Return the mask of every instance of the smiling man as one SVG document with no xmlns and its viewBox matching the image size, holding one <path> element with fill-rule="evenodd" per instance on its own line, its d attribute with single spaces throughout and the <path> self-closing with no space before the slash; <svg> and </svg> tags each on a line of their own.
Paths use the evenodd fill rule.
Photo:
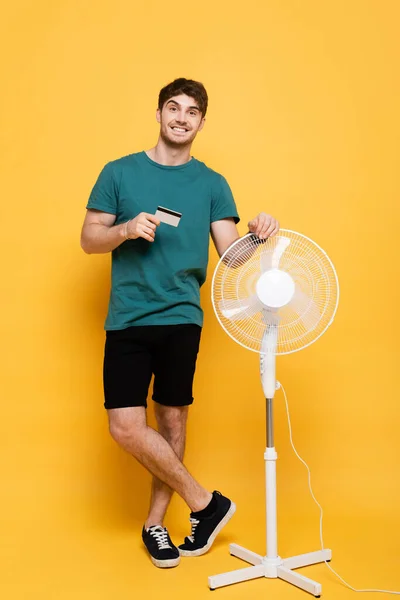
<svg viewBox="0 0 400 600">
<path fill-rule="evenodd" d="M 137 459 L 153 476 L 150 509 L 142 531 L 142 538 L 154 564 L 159 567 L 172 567 L 178 564 L 181 556 L 198 556 L 208 551 L 218 533 L 236 511 L 234 503 L 219 492 L 206 490 L 183 466 L 188 408 L 193 402 L 192 387 L 204 316 L 200 304 L 200 288 L 206 277 L 210 234 L 220 257 L 239 236 L 236 224 L 239 219 L 233 196 L 226 179 L 189 154 L 196 134 L 204 128 L 208 100 L 206 90 L 200 82 L 179 78 L 160 91 L 156 118 L 161 127 L 156 147 L 109 162 L 102 171 L 91 193 L 82 230 L 81 245 L 87 254 L 112 252 L 112 285 L 108 312 L 105 324 L 106 336 L 104 363 L 104 393 L 111 434 L 118 444 Z M 174 490 L 182 497 L 190 509 L 191 533 L 177 549 L 164 525 L 164 518 Z M 272 217 L 262 212 L 249 223 L 249 230 L 264 239 L 277 233 L 280 224 Z M 148 389 L 153 373 L 155 410 L 158 432 L 147 425 L 146 412 Z"/>
</svg>

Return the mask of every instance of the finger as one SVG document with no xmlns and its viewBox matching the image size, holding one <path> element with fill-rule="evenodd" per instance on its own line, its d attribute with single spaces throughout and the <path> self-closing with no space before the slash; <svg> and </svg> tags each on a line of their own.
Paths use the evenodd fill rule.
<svg viewBox="0 0 400 600">
<path fill-rule="evenodd" d="M 156 230 L 157 226 L 157 225 L 152 222 L 151 221 L 146 219 L 142 224 L 145 227 L 149 228 L 154 231 Z"/>
<path fill-rule="evenodd" d="M 146 240 L 150 242 L 154 242 L 154 237 L 145 232 L 141 232 L 139 235 L 139 237 L 141 237 Z"/>
<path fill-rule="evenodd" d="M 151 236 L 153 239 L 155 236 L 155 230 L 154 232 L 155 227 L 154 225 L 150 226 L 148 226 L 144 225 L 143 227 L 142 225 L 142 231 L 147 234 Z M 154 230 L 153 228 L 154 226 Z"/>
<path fill-rule="evenodd" d="M 143 216 L 139 221 L 140 226 L 145 226 L 150 228 L 154 230 L 156 229 L 157 225 L 152 221 L 144 215 Z M 150 216 L 151 218 L 151 215 Z"/>
<path fill-rule="evenodd" d="M 264 223 L 264 221 L 262 217 L 260 217 L 257 219 L 257 223 L 255 231 L 256 235 L 259 236 L 262 230 Z"/>
<path fill-rule="evenodd" d="M 152 222 L 153 223 L 157 226 L 161 225 L 160 224 L 160 221 L 155 215 L 147 213 L 145 213 L 145 216 L 147 220 Z"/>
<path fill-rule="evenodd" d="M 259 237 L 262 239 L 268 237 L 267 232 L 268 232 L 270 228 L 269 224 L 269 220 L 267 220 L 264 224 L 260 232 Z"/>
<path fill-rule="evenodd" d="M 276 225 L 274 230 L 271 234 L 270 237 L 272 237 L 276 235 L 279 231 L 280 229 L 280 225 L 278 221 L 276 221 Z"/>
<path fill-rule="evenodd" d="M 258 218 L 254 220 L 254 224 L 253 231 L 255 235 L 259 236 L 260 233 L 262 229 L 263 224 L 263 220 L 260 218 Z"/>
<path fill-rule="evenodd" d="M 260 235 L 261 238 L 265 238 L 268 237 L 268 232 L 270 229 L 271 222 L 270 218 L 267 217 L 264 221 L 259 235 Z"/>
<path fill-rule="evenodd" d="M 271 216 L 264 213 L 261 213 L 260 218 L 259 235 L 263 235 L 265 238 L 265 234 L 269 226 L 270 226 L 272 217 Z"/>
<path fill-rule="evenodd" d="M 277 228 L 275 228 L 271 234 L 270 233 L 269 237 L 274 237 L 279 231 L 279 227 Z"/>
<path fill-rule="evenodd" d="M 255 221 L 250 221 L 248 224 L 248 226 L 249 232 L 254 234 L 255 232 L 256 226 Z"/>
<path fill-rule="evenodd" d="M 265 233 L 267 237 L 270 237 L 272 233 L 275 229 L 276 227 L 276 223 L 275 219 L 272 219 L 270 224 Z"/>
</svg>

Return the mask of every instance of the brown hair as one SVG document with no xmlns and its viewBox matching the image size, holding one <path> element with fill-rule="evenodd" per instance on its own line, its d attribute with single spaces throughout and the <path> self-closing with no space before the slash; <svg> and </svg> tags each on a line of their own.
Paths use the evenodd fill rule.
<svg viewBox="0 0 400 600">
<path fill-rule="evenodd" d="M 201 113 L 203 118 L 206 114 L 208 103 L 208 98 L 206 90 L 202 83 L 196 81 L 183 78 L 178 78 L 161 89 L 158 101 L 158 107 L 161 111 L 166 102 L 173 97 L 182 94 L 184 94 L 195 99 L 198 104 Z"/>
</svg>

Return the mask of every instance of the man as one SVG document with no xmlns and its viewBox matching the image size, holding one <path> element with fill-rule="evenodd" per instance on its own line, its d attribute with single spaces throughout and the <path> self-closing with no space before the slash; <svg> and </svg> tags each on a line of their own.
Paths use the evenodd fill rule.
<svg viewBox="0 0 400 600">
<path fill-rule="evenodd" d="M 199 290 L 205 281 L 210 234 L 220 257 L 239 236 L 236 226 L 239 219 L 232 193 L 224 178 L 190 155 L 191 146 L 197 134 L 204 126 L 208 100 L 204 86 L 200 82 L 179 78 L 160 91 L 156 118 L 161 127 L 156 147 L 107 163 L 91 192 L 80 243 L 86 254 L 112 252 L 112 286 L 108 313 L 105 325 L 106 333 L 104 376 L 105 407 L 108 412 L 110 432 L 115 440 L 153 474 L 150 508 L 141 535 L 153 562 L 157 567 L 172 567 L 178 565 L 181 556 L 198 556 L 208 551 L 218 533 L 236 511 L 234 503 L 216 491 L 210 493 L 195 480 L 183 465 L 188 406 L 193 402 L 192 386 L 203 321 Z M 163 522 L 173 491 L 177 492 L 190 508 L 191 535 L 176 549 Z M 279 224 L 270 216 L 262 213 L 249 223 L 249 230 L 264 240 L 278 232 Z M 153 373 L 155 410 L 158 432 L 147 426 L 146 413 L 148 387 Z M 172 216 L 173 225 L 163 221 Z M 168 211 L 158 212 L 159 205 Z"/>
</svg>

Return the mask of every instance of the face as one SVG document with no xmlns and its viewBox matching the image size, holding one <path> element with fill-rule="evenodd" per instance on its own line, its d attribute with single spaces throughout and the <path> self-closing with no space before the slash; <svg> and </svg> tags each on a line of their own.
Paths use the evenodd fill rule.
<svg viewBox="0 0 400 600">
<path fill-rule="evenodd" d="M 199 109 L 196 101 L 192 98 L 186 95 L 182 94 L 169 99 L 164 105 L 162 110 L 158 109 L 156 117 L 160 125 L 160 136 L 167 145 L 171 147 L 180 147 L 190 145 L 194 140 L 198 132 L 203 128 L 205 121 Z"/>
</svg>

